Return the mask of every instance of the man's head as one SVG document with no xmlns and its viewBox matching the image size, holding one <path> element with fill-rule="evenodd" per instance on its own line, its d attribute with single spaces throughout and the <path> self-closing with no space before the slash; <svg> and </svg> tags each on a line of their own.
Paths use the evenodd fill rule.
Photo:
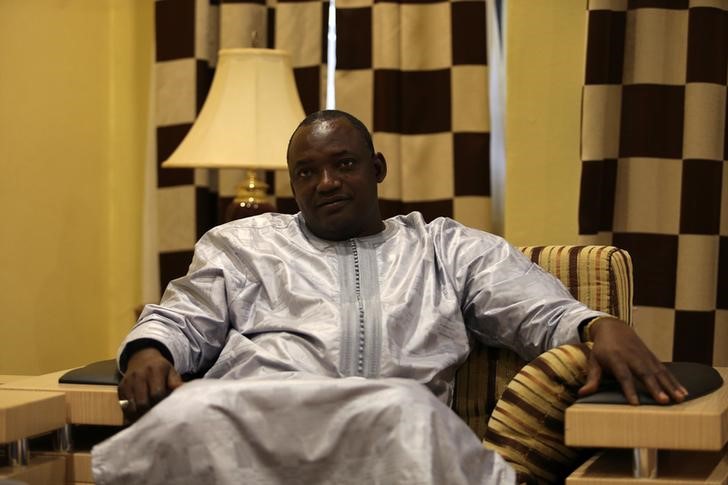
<svg viewBox="0 0 728 485">
<path fill-rule="evenodd" d="M 347 113 L 335 110 L 326 110 L 311 114 L 297 127 L 290 139 L 287 153 L 289 173 L 294 196 L 309 229 L 316 235 L 324 239 L 339 240 L 370 235 L 381 231 L 383 227 L 377 198 L 377 184 L 384 180 L 387 171 L 386 162 L 382 154 L 374 152 L 371 136 L 366 128 L 358 119 Z"/>
</svg>

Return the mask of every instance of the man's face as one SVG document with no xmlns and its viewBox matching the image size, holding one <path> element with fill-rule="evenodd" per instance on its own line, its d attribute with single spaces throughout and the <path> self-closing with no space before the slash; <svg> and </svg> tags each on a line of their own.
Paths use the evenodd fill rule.
<svg viewBox="0 0 728 485">
<path fill-rule="evenodd" d="M 377 185 L 386 175 L 386 163 L 382 155 L 371 153 L 361 134 L 344 117 L 331 120 L 319 121 L 299 129 L 291 141 L 288 156 L 288 164 L 293 194 L 309 229 L 319 237 L 331 240 L 341 240 L 375 234 L 383 229 L 378 203 Z"/>
</svg>

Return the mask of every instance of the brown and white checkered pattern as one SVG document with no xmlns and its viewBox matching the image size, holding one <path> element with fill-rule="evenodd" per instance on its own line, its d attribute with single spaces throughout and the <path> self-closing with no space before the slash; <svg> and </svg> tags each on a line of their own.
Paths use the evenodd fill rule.
<svg viewBox="0 0 728 485">
<path fill-rule="evenodd" d="M 635 327 L 663 360 L 686 360 L 728 366 L 728 123 L 727 77 L 728 73 L 728 0 L 590 0 L 589 9 L 586 79 L 583 97 L 582 152 L 583 165 L 580 207 L 580 231 L 588 241 L 613 244 L 629 251 L 633 259 L 635 275 Z"/>
<path fill-rule="evenodd" d="M 175 149 L 187 133 L 203 104 L 214 74 L 217 53 L 220 48 L 251 47 L 255 36 L 256 47 L 280 47 L 291 53 L 295 79 L 305 111 L 310 112 L 319 110 L 325 69 L 321 59 L 324 19 L 324 5 L 320 0 L 306 1 L 274 1 L 158 0 L 155 5 L 156 23 L 156 105 L 157 165 L 160 284 L 163 289 L 168 281 L 185 273 L 190 262 L 195 241 L 207 230 L 220 222 L 224 208 L 234 196 L 236 185 L 242 177 L 241 170 L 161 169 L 160 165 Z M 285 174 L 269 172 L 266 177 L 272 188 L 284 188 L 274 193 L 280 212 L 296 212 Z"/>
<path fill-rule="evenodd" d="M 337 5 L 337 107 L 357 115 L 373 132 L 376 149 L 384 153 L 389 163 L 389 175 L 380 189 L 384 216 L 419 210 L 429 219 L 442 215 L 452 216 L 469 225 L 488 229 L 490 220 L 489 131 L 485 0 L 421 1 L 338 0 Z M 327 2 L 319 0 L 160 0 L 156 1 L 157 165 L 167 158 L 186 135 L 202 105 L 213 76 L 218 48 L 249 47 L 253 30 L 257 35 L 257 45 L 283 49 L 291 53 L 298 90 L 307 114 L 321 108 L 325 99 Z M 186 272 L 195 240 L 219 221 L 222 208 L 230 201 L 241 175 L 238 171 L 158 169 L 158 201 L 160 278 L 162 289 L 169 280 Z M 280 212 L 297 212 L 285 171 L 267 174 Z"/>
<path fill-rule="evenodd" d="M 389 172 L 380 189 L 384 217 L 415 210 L 422 212 L 426 219 L 447 215 L 475 228 L 490 228 L 490 197 L 488 79 L 485 0 L 439 1 L 338 0 L 337 5 L 337 64 L 336 81 L 337 107 L 354 114 L 372 129 L 376 149 L 386 156 Z"/>
</svg>

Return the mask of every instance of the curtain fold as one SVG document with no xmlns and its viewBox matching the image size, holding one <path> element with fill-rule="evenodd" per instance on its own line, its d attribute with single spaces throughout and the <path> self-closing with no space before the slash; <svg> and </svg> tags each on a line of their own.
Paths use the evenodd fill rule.
<svg viewBox="0 0 728 485">
<path fill-rule="evenodd" d="M 579 219 L 580 231 L 586 242 L 611 243 L 632 253 L 635 275 L 635 326 L 648 343 L 663 360 L 692 361 L 728 366 L 728 155 L 726 79 L 728 70 L 728 2 L 721 0 L 679 0 L 663 2 L 640 0 L 591 0 L 589 4 L 587 51 L 582 124 L 582 172 Z"/>
<path fill-rule="evenodd" d="M 356 114 L 373 132 L 375 147 L 386 156 L 390 171 L 380 190 L 384 217 L 419 209 L 428 220 L 440 216 L 451 216 L 466 224 L 485 229 L 490 227 L 490 198 L 488 80 L 485 0 L 438 0 L 425 2 L 357 0 L 338 0 L 337 5 L 337 65 L 336 78 L 337 108 Z M 306 114 L 324 107 L 326 96 L 326 39 L 328 3 L 320 0 L 251 0 L 247 1 L 181 0 L 157 0 L 156 5 L 156 86 L 157 188 L 160 288 L 187 271 L 195 241 L 207 230 L 218 223 L 242 175 L 240 171 L 161 169 L 160 165 L 184 138 L 201 108 L 212 80 L 218 48 L 249 47 L 254 36 L 258 47 L 282 48 L 291 54 L 296 82 Z M 286 171 L 270 172 L 266 175 L 280 212 L 297 212 Z"/>
</svg>

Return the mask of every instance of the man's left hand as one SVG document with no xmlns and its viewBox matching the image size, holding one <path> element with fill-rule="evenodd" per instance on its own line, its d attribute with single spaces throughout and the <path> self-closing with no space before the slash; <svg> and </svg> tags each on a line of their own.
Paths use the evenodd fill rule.
<svg viewBox="0 0 728 485">
<path fill-rule="evenodd" d="M 647 347 L 630 326 L 614 318 L 601 318 L 590 327 L 590 336 L 594 343 L 590 358 L 587 381 L 579 390 L 579 395 L 587 395 L 597 391 L 603 372 L 611 373 L 619 383 L 628 402 L 633 405 L 639 404 L 634 380 L 640 380 L 657 403 L 666 404 L 671 401 L 682 402 L 687 395 L 687 391 Z"/>
</svg>

